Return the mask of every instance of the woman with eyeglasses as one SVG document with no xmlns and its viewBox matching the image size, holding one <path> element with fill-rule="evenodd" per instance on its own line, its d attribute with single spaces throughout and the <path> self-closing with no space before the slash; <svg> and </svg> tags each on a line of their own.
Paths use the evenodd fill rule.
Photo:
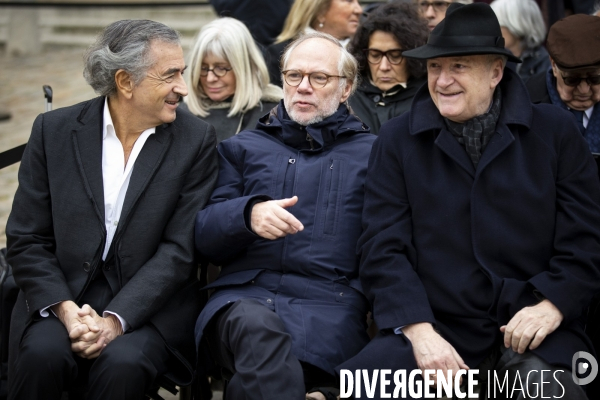
<svg viewBox="0 0 600 400">
<path fill-rule="evenodd" d="M 238 133 L 242 130 L 254 128 L 259 118 L 270 111 L 283 96 L 282 89 L 270 83 L 267 68 L 262 55 L 245 25 L 241 22 L 232 18 L 224 17 L 213 21 L 202 28 L 196 38 L 188 62 L 189 68 L 187 78 L 189 94 L 185 99 L 189 111 L 213 125 L 216 130 L 218 143 Z"/>
<path fill-rule="evenodd" d="M 362 8 L 357 0 L 295 0 L 285 21 L 282 33 L 276 38 L 274 43 L 267 49 L 269 56 L 268 66 L 271 78 L 275 84 L 282 85 L 279 61 L 285 47 L 294 39 L 304 33 L 317 31 L 330 34 L 345 45 L 355 33 L 359 25 Z"/>
<path fill-rule="evenodd" d="M 371 132 L 377 134 L 382 123 L 407 111 L 417 90 L 426 80 L 425 64 L 420 60 L 404 58 L 402 52 L 425 44 L 429 33 L 425 23 L 419 16 L 418 11 L 412 3 L 395 3 L 384 4 L 374 10 L 361 25 L 349 46 L 349 50 L 358 61 L 362 82 L 355 93 L 349 100 L 349 105 L 357 116 L 371 128 Z"/>
</svg>

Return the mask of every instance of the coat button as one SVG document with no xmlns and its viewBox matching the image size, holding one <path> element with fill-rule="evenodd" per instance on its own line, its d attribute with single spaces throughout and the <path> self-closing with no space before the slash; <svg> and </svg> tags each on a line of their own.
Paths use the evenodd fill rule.
<svg viewBox="0 0 600 400">
<path fill-rule="evenodd" d="M 91 265 L 89 262 L 84 262 L 83 264 L 83 268 L 86 273 L 90 271 Z"/>
<path fill-rule="evenodd" d="M 270 304 L 272 303 L 272 299 L 268 298 L 270 299 L 267 299 L 267 303 Z"/>
<path fill-rule="evenodd" d="M 106 271 L 110 271 L 111 269 L 110 265 L 104 265 L 104 268 L 102 268 Z"/>
<path fill-rule="evenodd" d="M 381 99 L 382 98 L 378 95 L 377 95 L 373 97 L 373 101 L 375 102 L 379 102 Z"/>
</svg>

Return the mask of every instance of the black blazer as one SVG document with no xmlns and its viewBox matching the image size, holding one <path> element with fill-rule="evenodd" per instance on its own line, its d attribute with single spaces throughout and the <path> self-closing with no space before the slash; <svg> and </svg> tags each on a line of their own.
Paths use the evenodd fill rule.
<svg viewBox="0 0 600 400">
<path fill-rule="evenodd" d="M 203 208 L 212 191 L 217 175 L 215 128 L 187 112 L 178 110 L 176 121 L 158 126 L 155 134 L 149 136 L 136 161 L 123 206 L 120 222 L 105 263 L 101 259 L 106 239 L 102 167 L 102 133 L 104 97 L 95 99 L 40 115 L 36 119 L 19 169 L 19 185 L 7 225 L 8 260 L 13 268 L 15 281 L 21 290 L 12 315 L 9 362 L 9 371 L 15 360 L 22 335 L 27 325 L 39 315 L 39 309 L 64 300 L 78 300 L 94 270 L 101 267 L 115 295 L 107 308 L 123 317 L 133 329 L 149 323 L 158 330 L 175 356 L 170 367 L 171 377 L 181 384 L 190 381 L 195 352 L 193 333 L 195 319 L 200 309 L 198 294 L 197 267 L 194 251 L 193 230 L 196 211 Z"/>
</svg>

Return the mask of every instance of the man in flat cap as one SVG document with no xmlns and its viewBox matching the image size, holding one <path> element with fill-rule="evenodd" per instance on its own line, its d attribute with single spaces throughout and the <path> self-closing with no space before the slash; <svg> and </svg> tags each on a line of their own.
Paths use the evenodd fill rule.
<svg viewBox="0 0 600 400">
<path fill-rule="evenodd" d="M 551 65 L 550 69 L 531 78 L 527 84 L 533 103 L 549 103 L 571 112 L 576 118 L 579 130 L 588 143 L 591 151 L 595 153 L 600 153 L 600 17 L 582 14 L 576 14 L 558 21 L 552 25 L 548 34 L 547 47 L 550 57 Z"/>
<path fill-rule="evenodd" d="M 600 188 L 596 166 L 587 145 L 568 112 L 549 105 L 532 105 L 519 76 L 505 67 L 507 60 L 521 61 L 506 51 L 497 17 L 487 4 L 476 3 L 469 5 L 451 4 L 444 20 L 433 30 L 426 45 L 404 52 L 403 56 L 427 60 L 428 84 L 416 92 L 411 111 L 384 124 L 372 149 L 365 186 L 364 231 L 357 245 L 361 253 L 360 276 L 380 332 L 361 353 L 339 367 L 350 371 L 384 369 L 397 370 L 434 370 L 433 382 L 442 376 L 463 376 L 463 384 L 472 384 L 474 380 L 462 374 L 468 369 L 480 370 L 477 379 L 486 398 L 561 397 L 569 400 L 586 398 L 584 391 L 573 379 L 570 365 L 577 352 L 593 352 L 583 330 L 586 308 L 600 284 Z"/>
</svg>

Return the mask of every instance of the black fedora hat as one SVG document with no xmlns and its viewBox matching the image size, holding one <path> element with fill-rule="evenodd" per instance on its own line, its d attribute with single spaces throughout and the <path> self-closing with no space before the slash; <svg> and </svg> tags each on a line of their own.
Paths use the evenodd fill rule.
<svg viewBox="0 0 600 400">
<path fill-rule="evenodd" d="M 488 4 L 478 2 L 466 5 L 459 3 L 452 3 L 447 10 L 445 18 L 438 24 L 430 34 L 427 44 L 412 50 L 404 51 L 403 56 L 419 59 L 426 59 L 464 55 L 495 54 L 507 56 L 509 60 L 519 63 L 523 61 L 504 48 L 504 41 L 498 20 L 494 12 Z"/>
</svg>

